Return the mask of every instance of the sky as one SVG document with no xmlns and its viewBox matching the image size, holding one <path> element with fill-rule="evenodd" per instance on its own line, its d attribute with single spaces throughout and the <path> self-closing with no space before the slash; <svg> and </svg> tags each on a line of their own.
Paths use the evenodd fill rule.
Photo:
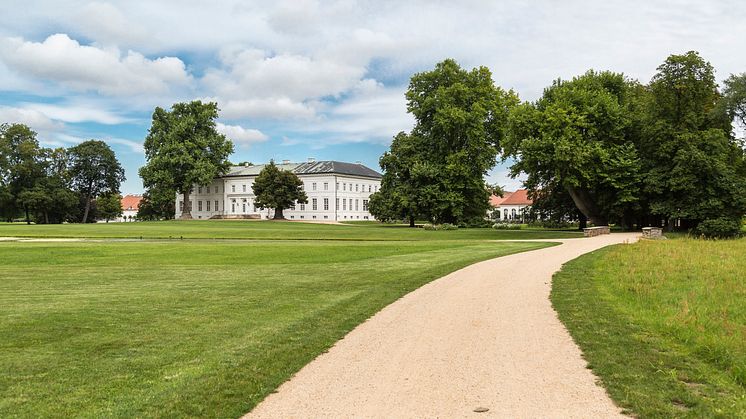
<svg viewBox="0 0 746 419">
<path fill-rule="evenodd" d="M 143 187 L 136 170 L 145 163 L 142 145 L 155 107 L 169 108 L 173 103 L 197 99 L 217 102 L 221 111 L 217 127 L 235 143 L 234 162 L 301 161 L 308 159 L 358 161 L 379 171 L 378 160 L 396 133 L 411 129 L 414 120 L 406 111 L 405 91 L 411 74 L 429 70 L 445 58 L 454 58 L 465 68 L 488 66 L 498 87 L 515 90 L 523 100 L 536 100 L 555 78 L 569 79 L 590 69 L 616 71 L 646 83 L 669 54 L 696 50 L 716 68 L 718 81 L 746 70 L 746 3 L 741 1 L 456 1 L 221 1 L 150 1 L 4 0 L 0 21 L 0 122 L 27 124 L 38 133 L 41 144 L 48 147 L 69 146 L 91 138 L 107 141 L 127 171 L 122 193 L 142 193 Z M 508 162 L 498 162 L 486 180 L 515 190 L 522 180 L 508 178 Z"/>
</svg>

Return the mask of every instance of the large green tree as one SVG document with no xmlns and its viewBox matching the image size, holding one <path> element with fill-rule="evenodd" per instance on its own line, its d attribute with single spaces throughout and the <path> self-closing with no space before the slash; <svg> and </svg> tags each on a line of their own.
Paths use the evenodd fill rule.
<svg viewBox="0 0 746 419">
<path fill-rule="evenodd" d="M 169 220 L 175 218 L 175 203 L 174 196 L 175 194 L 173 190 L 163 190 L 156 187 L 152 187 L 144 193 L 138 209 L 137 218 L 140 220 Z"/>
<path fill-rule="evenodd" d="M 191 219 L 190 195 L 194 185 L 206 185 L 215 178 L 226 173 L 230 166 L 228 157 L 233 151 L 233 143 L 217 131 L 215 121 L 218 116 L 218 108 L 216 103 L 203 103 L 199 100 L 186 103 L 177 103 L 172 106 L 170 112 L 157 106 L 152 117 L 152 123 L 144 145 L 147 162 L 139 172 L 147 189 L 155 188 L 160 191 L 171 191 L 183 195 L 184 206 L 181 219 Z"/>
<path fill-rule="evenodd" d="M 739 125 L 741 129 L 746 130 L 746 73 L 742 73 L 738 75 L 732 75 L 724 81 L 724 85 L 721 102 L 721 108 L 724 109 L 726 114 Z"/>
<path fill-rule="evenodd" d="M 105 142 L 96 140 L 88 140 L 70 148 L 68 154 L 70 161 L 70 167 L 69 171 L 72 187 L 78 192 L 85 203 L 82 222 L 87 223 L 92 201 L 102 194 L 118 193 L 120 185 L 125 179 L 124 170 L 118 161 L 114 152 Z"/>
<path fill-rule="evenodd" d="M 259 173 L 252 186 L 255 197 L 255 205 L 260 208 L 270 208 L 274 209 L 274 219 L 284 219 L 283 210 L 292 206 L 296 203 L 307 204 L 307 196 L 303 189 L 303 182 L 294 173 L 285 170 L 281 170 L 271 161 Z"/>
<path fill-rule="evenodd" d="M 490 71 L 484 66 L 468 71 L 463 69 L 451 58 L 437 64 L 433 70 L 415 74 L 411 79 L 406 95 L 408 110 L 415 118 L 415 126 L 409 134 L 402 133 L 395 138 L 390 151 L 381 158 L 381 164 L 385 172 L 379 196 L 370 197 L 379 216 L 400 214 L 403 218 L 425 217 L 434 222 L 456 223 L 474 218 L 483 218 L 489 206 L 489 189 L 484 180 L 487 171 L 493 167 L 506 131 L 509 109 L 518 103 L 518 97 L 511 91 L 507 92 L 494 85 Z"/>
<path fill-rule="evenodd" d="M 692 228 L 705 219 L 725 217 L 738 220 L 746 211 L 746 185 L 743 150 L 732 135 L 732 123 L 737 111 L 737 106 L 731 107 L 732 115 L 720 105 L 722 96 L 718 91 L 712 65 L 700 57 L 698 53 L 691 51 L 685 54 L 669 56 L 649 83 L 650 96 L 646 122 L 640 147 L 644 173 L 644 192 L 652 214 L 663 218 L 670 228 L 676 219 L 682 228 Z"/>
<path fill-rule="evenodd" d="M 4 207 L 2 211 L 6 217 L 11 218 L 23 211 L 27 223 L 31 222 L 31 209 L 28 205 L 29 201 L 21 199 L 22 194 L 33 189 L 38 181 L 45 177 L 44 151 L 39 145 L 35 132 L 25 125 L 21 124 L 1 124 L 0 129 L 0 167 L 3 186 L 2 198 Z"/>
<path fill-rule="evenodd" d="M 607 225 L 610 218 L 618 219 L 634 209 L 639 196 L 640 162 L 635 145 L 639 131 L 637 92 L 639 88 L 634 82 L 617 73 L 590 71 L 569 81 L 557 80 L 547 89 L 539 100 L 516 107 L 511 114 L 510 135 L 504 146 L 506 155 L 516 160 L 511 169 L 513 176 L 522 172 L 527 174 L 526 187 L 535 192 L 565 191 L 580 212 L 596 225 Z"/>
</svg>

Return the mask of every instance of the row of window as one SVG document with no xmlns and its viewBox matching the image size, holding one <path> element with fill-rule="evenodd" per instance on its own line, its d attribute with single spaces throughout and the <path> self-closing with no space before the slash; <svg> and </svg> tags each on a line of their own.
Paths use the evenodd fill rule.
<svg viewBox="0 0 746 419">
<path fill-rule="evenodd" d="M 197 200 L 197 211 L 203 211 L 203 201 L 205 204 L 205 211 L 213 211 L 211 207 L 212 202 L 214 202 L 214 211 L 220 211 L 219 210 L 219 200 L 212 201 L 206 200 L 208 201 Z M 360 200 L 358 199 L 349 199 L 341 198 L 342 210 L 347 210 L 349 205 L 349 210 L 352 211 L 354 201 L 354 211 L 358 211 Z M 242 198 L 242 212 L 246 213 L 248 207 L 252 212 L 256 212 L 256 206 L 252 203 L 248 203 L 246 198 Z M 318 210 L 318 198 L 311 198 L 311 209 L 314 211 Z M 322 202 L 324 211 L 329 211 L 329 198 L 323 198 Z M 236 199 L 231 199 L 231 212 L 236 213 L 237 203 Z M 368 211 L 368 206 L 369 200 L 363 198 L 362 203 L 362 211 Z M 179 207 L 180 211 L 184 212 L 184 202 L 179 200 Z M 336 198 L 336 210 L 340 210 L 340 198 Z M 299 204 L 300 210 L 305 212 L 305 204 Z M 295 204 L 290 207 L 291 211 L 297 209 Z"/>
<path fill-rule="evenodd" d="M 364 221 L 365 220 L 369 220 L 371 218 L 368 216 L 363 216 Z M 301 219 L 305 219 L 305 215 L 301 215 L 297 218 Z M 317 219 L 317 215 L 313 215 L 312 214 L 311 219 Z M 323 219 L 329 219 L 329 216 L 325 215 L 324 214 Z M 295 215 L 290 215 L 290 219 L 295 219 Z M 349 216 L 349 220 L 350 219 L 356 219 L 352 216 Z M 360 215 L 356 216 L 357 219 L 361 219 Z M 348 217 L 346 215 L 342 218 L 347 219 Z"/>
<path fill-rule="evenodd" d="M 197 204 L 197 211 L 202 211 L 203 209 L 203 201 L 198 199 Z M 211 201 L 207 200 L 209 201 L 204 201 L 206 205 L 206 211 L 212 211 L 211 206 Z M 214 211 L 219 211 L 219 202 L 221 201 L 215 200 L 214 203 Z M 179 204 L 179 210 L 183 212 L 184 210 L 184 203 L 183 201 L 179 201 L 178 206 Z M 190 205 L 194 205 L 192 204 L 190 203 Z"/>
<path fill-rule="evenodd" d="M 215 191 L 212 193 L 219 193 L 219 186 L 213 186 L 211 190 L 211 186 L 207 186 L 205 187 L 206 191 L 206 194 L 210 194 L 212 189 L 212 191 Z M 197 189 L 197 193 L 200 194 L 202 194 L 203 188 L 204 187 L 200 186 Z"/>
<path fill-rule="evenodd" d="M 353 209 L 353 201 L 354 203 L 354 211 L 359 211 L 360 205 L 360 200 L 356 199 L 348 198 L 350 199 L 341 198 L 336 198 L 335 206 L 335 210 L 340 210 L 340 199 L 342 204 L 342 210 L 348 210 L 348 203 L 349 205 L 349 210 L 352 211 Z M 318 198 L 311 198 L 311 210 L 318 210 Z M 369 199 L 362 199 L 362 211 L 368 211 L 368 207 Z M 323 198 L 323 210 L 328 211 L 329 209 L 329 198 Z M 305 211 L 305 204 L 298 204 L 301 211 Z M 290 208 L 290 210 L 296 210 L 296 206 L 294 203 Z"/>
<path fill-rule="evenodd" d="M 365 192 L 366 186 L 365 184 L 354 184 L 354 192 Z M 349 191 L 353 191 L 353 183 L 341 183 L 342 187 L 342 191 L 347 191 L 349 186 Z M 367 185 L 367 192 L 377 192 L 378 188 L 378 185 Z M 317 188 L 317 183 L 312 181 L 311 186 L 311 190 L 316 192 Z M 324 181 L 323 186 L 323 190 L 328 192 L 329 188 L 329 183 Z M 247 192 L 247 185 L 242 183 L 241 188 L 241 192 Z M 231 192 L 234 193 L 236 192 L 236 185 L 231 185 Z M 338 181 L 336 185 L 338 191 L 341 184 Z M 198 193 L 202 194 L 202 189 L 200 186 L 198 189 Z M 211 188 L 207 187 L 207 193 L 210 193 L 210 189 Z M 218 193 L 217 187 L 215 187 L 215 192 Z M 301 187 L 305 190 L 305 184 Z"/>
</svg>

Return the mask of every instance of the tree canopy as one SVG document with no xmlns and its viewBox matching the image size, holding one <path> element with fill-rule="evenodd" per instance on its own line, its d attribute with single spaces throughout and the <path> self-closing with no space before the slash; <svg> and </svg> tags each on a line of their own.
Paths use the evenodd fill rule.
<svg viewBox="0 0 746 419">
<path fill-rule="evenodd" d="M 380 191 L 371 197 L 371 213 L 379 219 L 408 218 L 412 226 L 415 217 L 423 217 L 435 222 L 459 223 L 474 218 L 483 218 L 489 206 L 489 192 L 484 177 L 495 162 L 506 131 L 509 109 L 518 103 L 518 97 L 511 91 L 507 92 L 495 86 L 490 72 L 485 66 L 465 71 L 451 58 L 437 64 L 434 70 L 415 74 L 411 79 L 406 96 L 409 111 L 415 118 L 415 125 L 410 133 L 400 133 L 394 138 L 390 150 L 379 159 L 384 174 Z"/>
<path fill-rule="evenodd" d="M 527 174 L 526 187 L 547 206 L 553 205 L 565 212 L 567 200 L 560 195 L 567 194 L 581 213 L 598 226 L 617 221 L 628 226 L 662 225 L 692 228 L 705 220 L 719 218 L 738 219 L 746 213 L 746 173 L 743 150 L 732 134 L 732 121 L 738 119 L 740 78 L 734 76 L 727 82 L 725 96 L 718 91 L 712 66 L 695 52 L 669 56 L 646 87 L 617 73 L 590 71 L 569 81 L 556 80 L 538 101 L 518 105 L 511 113 L 508 139 L 504 142 L 505 157 L 516 159 L 511 168 L 512 175 Z"/>
<path fill-rule="evenodd" d="M 68 152 L 71 164 L 69 169 L 72 188 L 77 191 L 85 201 L 85 205 L 82 222 L 87 222 L 92 200 L 96 199 L 100 194 L 117 194 L 121 183 L 125 180 L 124 170 L 118 161 L 113 151 L 105 142 L 96 140 L 89 140 L 70 148 Z"/>
<path fill-rule="evenodd" d="M 169 191 L 183 195 L 184 206 L 181 219 L 191 219 L 191 210 L 189 196 L 194 185 L 206 185 L 215 178 L 226 173 L 230 166 L 228 158 L 233 151 L 233 143 L 222 134 L 217 132 L 215 120 L 218 116 L 218 108 L 216 103 L 203 103 L 199 100 L 186 103 L 175 103 L 169 112 L 157 106 L 152 116 L 152 123 L 144 144 L 147 162 L 139 172 L 147 189 L 156 188 L 162 193 Z"/>
<path fill-rule="evenodd" d="M 253 183 L 252 187 L 255 197 L 255 205 L 260 208 L 270 208 L 274 209 L 274 219 L 284 219 L 283 210 L 289 208 L 297 203 L 302 204 L 306 204 L 308 199 L 303 187 L 303 182 L 292 172 L 285 170 L 281 170 L 275 165 L 274 161 L 270 161 L 261 171 Z"/>
</svg>

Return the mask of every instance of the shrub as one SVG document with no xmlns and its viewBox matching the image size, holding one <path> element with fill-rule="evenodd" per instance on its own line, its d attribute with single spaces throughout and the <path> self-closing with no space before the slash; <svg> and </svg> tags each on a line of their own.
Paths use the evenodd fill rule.
<svg viewBox="0 0 746 419">
<path fill-rule="evenodd" d="M 493 226 L 494 229 L 499 230 L 519 230 L 522 228 L 522 224 L 501 223 L 495 223 Z"/>
<path fill-rule="evenodd" d="M 704 220 L 695 228 L 694 233 L 698 236 L 706 238 L 731 238 L 739 236 L 741 232 L 741 224 L 739 220 L 725 217 L 720 218 Z"/>
<path fill-rule="evenodd" d="M 458 227 L 454 225 L 449 223 L 437 224 L 432 224 L 428 223 L 423 225 L 423 229 L 431 231 L 446 230 L 454 230 L 458 229 Z"/>
<path fill-rule="evenodd" d="M 561 229 L 578 228 L 580 224 L 576 223 L 572 223 L 564 221 L 550 220 L 537 220 L 528 223 L 528 226 L 531 227 L 551 229 Z"/>
</svg>

